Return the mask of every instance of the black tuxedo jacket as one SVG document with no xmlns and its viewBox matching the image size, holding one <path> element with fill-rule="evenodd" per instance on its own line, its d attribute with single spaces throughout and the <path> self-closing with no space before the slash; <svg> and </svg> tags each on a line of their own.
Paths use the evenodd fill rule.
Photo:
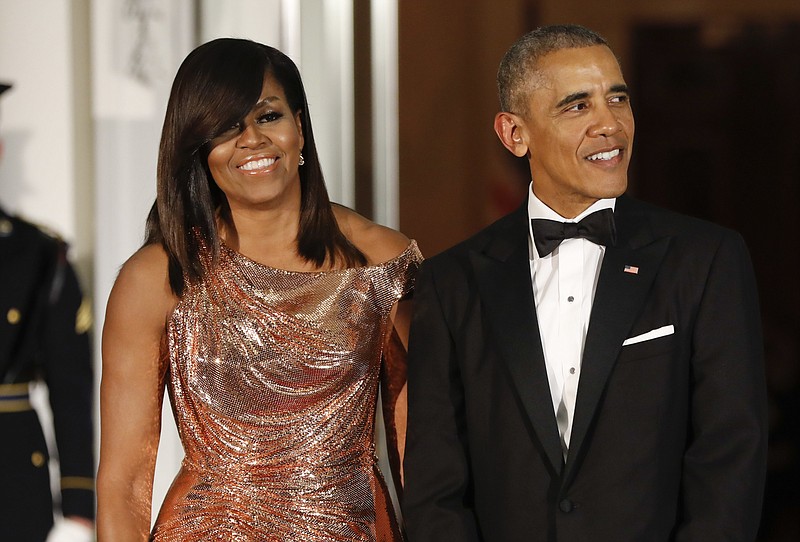
<svg viewBox="0 0 800 542">
<path fill-rule="evenodd" d="M 531 285 L 526 205 L 471 238 L 424 263 L 418 276 L 409 349 L 409 423 L 405 462 L 404 514 L 410 542 L 475 541 L 509 542 L 518 541 L 753 541 L 758 529 L 766 464 L 766 402 L 759 314 L 755 283 L 747 250 L 740 235 L 715 225 L 662 210 L 623 196 L 616 203 L 617 244 L 606 247 L 585 342 L 569 455 L 564 461 L 551 399 Z M 659 329 L 665 335 L 649 340 L 647 333 Z"/>
</svg>

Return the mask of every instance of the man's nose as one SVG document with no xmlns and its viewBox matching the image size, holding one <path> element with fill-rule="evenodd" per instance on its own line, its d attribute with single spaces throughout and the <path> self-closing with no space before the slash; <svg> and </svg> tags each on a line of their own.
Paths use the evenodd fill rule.
<svg viewBox="0 0 800 542">
<path fill-rule="evenodd" d="M 616 112 L 611 109 L 607 104 L 598 107 L 595 112 L 596 116 L 592 125 L 589 130 L 589 135 L 596 137 L 602 136 L 607 137 L 619 132 L 621 128 L 620 120 Z"/>
</svg>

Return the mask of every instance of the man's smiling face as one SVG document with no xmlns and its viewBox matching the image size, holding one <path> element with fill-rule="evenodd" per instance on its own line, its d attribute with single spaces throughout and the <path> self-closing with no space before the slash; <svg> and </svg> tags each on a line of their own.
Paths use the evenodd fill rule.
<svg viewBox="0 0 800 542">
<path fill-rule="evenodd" d="M 634 121 L 626 85 L 616 58 L 607 46 L 597 46 L 563 49 L 547 54 L 539 60 L 534 82 L 526 100 L 527 111 L 516 113 L 518 134 L 528 151 L 534 192 L 539 199 L 566 218 L 573 218 L 599 199 L 620 196 L 627 188 L 627 175 L 634 135 Z"/>
</svg>

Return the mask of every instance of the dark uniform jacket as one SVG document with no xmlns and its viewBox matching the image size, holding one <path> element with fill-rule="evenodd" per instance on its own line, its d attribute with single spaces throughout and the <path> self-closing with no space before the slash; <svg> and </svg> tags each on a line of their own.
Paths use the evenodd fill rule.
<svg viewBox="0 0 800 542">
<path fill-rule="evenodd" d="M 91 322 L 89 306 L 84 302 L 76 276 L 66 257 L 66 244 L 32 225 L 0 211 L 0 436 L 0 540 L 23 542 L 44 541 L 53 522 L 53 502 L 48 471 L 48 452 L 40 423 L 28 400 L 28 383 L 41 378 L 47 385 L 60 466 L 61 509 L 65 516 L 72 515 L 94 518 L 94 481 L 92 403 L 93 378 L 88 332 Z"/>
</svg>

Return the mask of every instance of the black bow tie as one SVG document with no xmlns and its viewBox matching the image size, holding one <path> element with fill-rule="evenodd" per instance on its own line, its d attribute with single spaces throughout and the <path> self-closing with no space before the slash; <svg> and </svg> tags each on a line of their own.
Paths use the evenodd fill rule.
<svg viewBox="0 0 800 542">
<path fill-rule="evenodd" d="M 563 240 L 571 238 L 584 238 L 598 245 L 614 245 L 616 238 L 613 209 L 607 208 L 588 215 L 582 220 L 576 223 L 563 222 L 544 219 L 531 219 L 535 247 L 540 257 L 545 257 L 554 251 Z"/>
</svg>

